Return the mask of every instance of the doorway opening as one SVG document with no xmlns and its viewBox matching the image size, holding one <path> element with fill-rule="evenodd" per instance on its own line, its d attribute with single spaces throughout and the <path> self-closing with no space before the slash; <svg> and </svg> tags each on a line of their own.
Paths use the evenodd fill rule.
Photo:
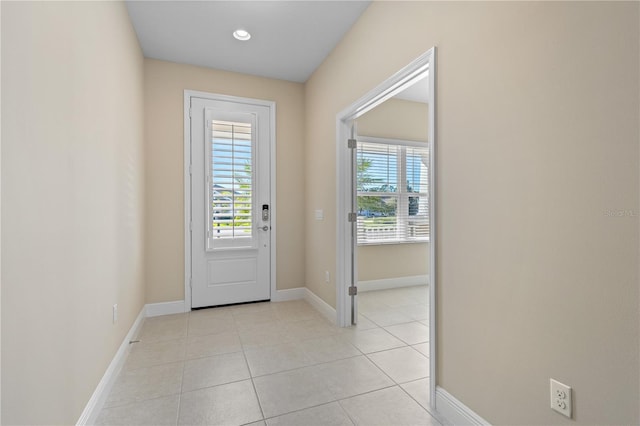
<svg viewBox="0 0 640 426">
<path fill-rule="evenodd" d="M 365 316 L 359 316 L 358 308 L 359 294 L 367 300 L 366 283 L 372 289 L 378 289 L 402 286 L 408 288 L 404 293 L 393 297 L 423 297 L 428 309 L 413 317 L 426 316 L 421 324 L 428 327 L 429 390 L 431 405 L 435 400 L 435 373 L 436 369 L 435 334 L 436 267 L 435 172 L 435 46 L 340 113 L 337 117 L 337 206 L 336 304 L 337 322 L 340 326 L 356 325 L 359 319 L 370 320 Z M 392 269 L 391 262 L 382 261 L 395 251 L 411 253 L 416 261 L 411 265 L 416 270 L 402 274 L 402 279 L 374 278 L 359 280 L 359 257 L 378 257 L 374 263 L 378 269 Z M 396 114 L 403 109 L 399 105 L 408 99 L 409 92 L 415 92 L 411 102 L 424 104 L 418 108 L 418 126 L 422 131 L 418 137 L 384 133 L 388 130 L 377 128 L 377 124 L 404 120 L 405 115 L 370 118 L 382 114 Z"/>
</svg>

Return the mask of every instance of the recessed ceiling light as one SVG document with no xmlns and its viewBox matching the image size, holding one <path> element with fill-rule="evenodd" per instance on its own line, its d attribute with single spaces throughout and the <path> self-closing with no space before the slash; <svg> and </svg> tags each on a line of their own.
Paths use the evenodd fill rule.
<svg viewBox="0 0 640 426">
<path fill-rule="evenodd" d="M 233 32 L 233 36 L 238 40 L 242 41 L 246 41 L 250 39 L 251 38 L 251 34 L 247 31 L 242 29 L 238 29 Z"/>
</svg>

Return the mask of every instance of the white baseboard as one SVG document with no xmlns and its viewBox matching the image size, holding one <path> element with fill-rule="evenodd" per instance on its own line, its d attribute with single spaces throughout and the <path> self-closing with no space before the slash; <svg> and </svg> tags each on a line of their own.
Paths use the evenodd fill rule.
<svg viewBox="0 0 640 426">
<path fill-rule="evenodd" d="M 428 275 L 418 275 L 416 276 L 411 276 L 395 278 L 374 280 L 362 281 L 358 281 L 358 292 L 363 292 L 389 289 L 414 286 L 428 285 L 429 281 Z"/>
<path fill-rule="evenodd" d="M 134 339 L 139 332 L 145 317 L 145 308 L 143 308 L 134 322 L 96 388 L 77 422 L 77 425 L 91 425 L 95 423 L 100 412 L 114 384 L 116 379 L 124 364 L 130 349 L 130 341 Z"/>
<path fill-rule="evenodd" d="M 151 317 L 181 313 L 185 312 L 185 302 L 182 300 L 178 301 L 155 303 L 145 305 L 146 317 Z M 305 287 L 300 287 L 296 288 L 279 290 L 271 297 L 271 301 L 276 302 L 303 299 L 305 296 Z"/>
<path fill-rule="evenodd" d="M 281 290 L 277 290 L 275 294 L 271 298 L 271 302 L 281 302 L 286 301 L 304 299 L 306 287 L 299 287 L 297 288 L 287 289 Z"/>
<path fill-rule="evenodd" d="M 485 420 L 444 389 L 438 386 L 436 389 L 436 402 L 435 406 L 441 420 L 443 420 L 445 425 L 459 425 L 490 426 L 490 423 Z"/>
<path fill-rule="evenodd" d="M 151 317 L 181 313 L 185 313 L 185 303 L 183 299 L 179 301 L 165 302 L 159 303 L 145 304 L 145 317 Z"/>
<path fill-rule="evenodd" d="M 306 290 L 305 291 L 304 299 L 309 303 L 331 322 L 331 323 L 336 324 L 337 317 L 335 308 L 332 307 L 328 304 L 322 299 L 306 287 L 302 289 Z"/>
</svg>

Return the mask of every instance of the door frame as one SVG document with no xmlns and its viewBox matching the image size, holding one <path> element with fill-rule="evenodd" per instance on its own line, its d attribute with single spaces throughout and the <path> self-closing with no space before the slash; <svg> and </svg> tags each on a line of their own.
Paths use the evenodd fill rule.
<svg viewBox="0 0 640 426">
<path fill-rule="evenodd" d="M 351 260 L 356 254 L 351 239 L 351 224 L 347 219 L 352 207 L 352 194 L 355 190 L 351 177 L 351 154 L 346 142 L 351 136 L 351 122 L 413 84 L 419 76 L 428 70 L 428 98 L 429 102 L 428 115 L 428 144 L 430 153 L 429 190 L 430 251 L 429 286 L 429 297 L 430 397 L 431 404 L 435 409 L 436 369 L 436 290 L 437 284 L 436 265 L 436 163 L 435 98 L 436 50 L 434 46 L 338 114 L 336 118 L 337 185 L 336 192 L 337 196 L 336 281 L 336 321 L 339 326 L 347 326 L 351 316 L 351 305 L 348 290 L 353 272 Z"/>
<path fill-rule="evenodd" d="M 276 240 L 277 230 L 276 181 L 276 103 L 272 101 L 241 97 L 191 90 L 184 90 L 184 105 L 183 110 L 184 118 L 183 161 L 184 203 L 184 221 L 183 225 L 184 239 L 184 312 L 192 311 L 191 288 L 192 274 L 191 225 L 192 209 L 191 202 L 192 198 L 191 193 L 191 127 L 190 122 L 191 114 L 190 110 L 191 98 L 198 98 L 217 101 L 223 101 L 241 103 L 250 105 L 265 106 L 269 108 L 270 131 L 269 140 L 269 164 L 270 168 L 269 179 L 270 189 L 269 200 L 271 221 L 270 254 L 270 297 L 272 301 L 276 293 Z"/>
</svg>

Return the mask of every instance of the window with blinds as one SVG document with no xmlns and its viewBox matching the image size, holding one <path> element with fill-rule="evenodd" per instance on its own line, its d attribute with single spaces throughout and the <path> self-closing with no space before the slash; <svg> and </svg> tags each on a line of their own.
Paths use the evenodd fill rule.
<svg viewBox="0 0 640 426">
<path fill-rule="evenodd" d="M 357 149 L 357 203 L 358 211 L 357 232 L 358 244 L 374 244 L 416 242 L 428 241 L 429 235 L 428 176 L 429 155 L 427 146 L 409 142 L 389 141 L 389 143 L 375 142 L 359 142 Z"/>
<path fill-rule="evenodd" d="M 225 240 L 246 240 L 252 238 L 253 200 L 254 187 L 253 182 L 253 158 L 252 127 L 251 123 L 212 120 L 211 125 L 210 165 L 209 172 L 208 186 L 210 202 L 208 236 L 215 246 L 216 241 Z"/>
</svg>

